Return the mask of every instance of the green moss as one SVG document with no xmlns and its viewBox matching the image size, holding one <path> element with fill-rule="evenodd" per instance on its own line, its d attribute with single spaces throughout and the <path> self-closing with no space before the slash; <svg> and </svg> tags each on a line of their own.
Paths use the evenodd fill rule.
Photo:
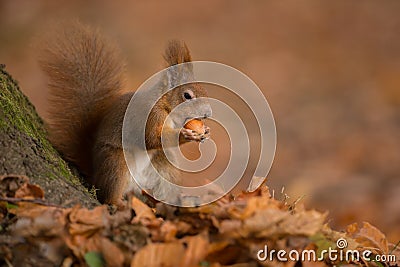
<svg viewBox="0 0 400 267">
<path fill-rule="evenodd" d="M 63 160 L 61 158 L 58 153 L 47 139 L 47 134 L 42 120 L 38 115 L 34 107 L 20 90 L 17 83 L 8 73 L 4 71 L 4 66 L 0 66 L 0 130 L 5 131 L 10 128 L 15 128 L 19 131 L 27 135 L 35 142 L 38 153 L 48 161 L 52 167 L 52 174 L 48 173 L 38 174 L 39 175 L 46 175 L 51 178 L 55 179 L 58 177 L 62 177 L 75 184 L 80 184 L 79 179 L 71 173 L 67 163 Z M 22 142 L 21 140 L 17 140 L 17 142 Z"/>
</svg>

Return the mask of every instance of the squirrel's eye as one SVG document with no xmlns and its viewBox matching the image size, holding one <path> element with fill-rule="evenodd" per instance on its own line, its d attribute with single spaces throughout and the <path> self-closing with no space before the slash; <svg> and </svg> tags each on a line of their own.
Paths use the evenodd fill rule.
<svg viewBox="0 0 400 267">
<path fill-rule="evenodd" d="M 185 92 L 183 96 L 184 96 L 184 98 L 188 100 L 192 99 L 192 97 L 190 93 L 186 92 Z"/>
<path fill-rule="evenodd" d="M 185 101 L 193 99 L 196 97 L 193 91 L 189 89 L 188 89 L 184 91 L 182 95 L 182 96 Z"/>
</svg>

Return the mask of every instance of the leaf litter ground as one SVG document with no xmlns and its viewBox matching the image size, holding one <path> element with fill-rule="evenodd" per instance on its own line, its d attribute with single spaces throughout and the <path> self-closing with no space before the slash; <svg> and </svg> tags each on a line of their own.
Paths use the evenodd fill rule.
<svg viewBox="0 0 400 267">
<path fill-rule="evenodd" d="M 92 267 L 109 266 L 129 266 L 133 267 L 154 266 L 207 266 L 214 267 L 229 266 L 233 267 L 258 266 L 296 267 L 351 266 L 399 266 L 400 250 L 397 245 L 389 243 L 382 232 L 368 223 L 350 225 L 342 232 L 332 230 L 327 223 L 328 214 L 306 209 L 300 204 L 288 204 L 285 197 L 280 201 L 270 195 L 268 188 L 264 186 L 251 193 L 243 193 L 235 197 L 227 196 L 220 200 L 209 205 L 195 208 L 176 208 L 158 202 L 153 209 L 133 196 L 129 197 L 126 207 L 114 211 L 107 205 L 99 206 L 91 210 L 77 206 L 66 208 L 49 204 L 44 198 L 42 188 L 29 183 L 28 177 L 17 175 L 0 176 L 0 266 L 88 266 Z M 276 254 L 270 258 L 272 250 L 286 252 L 286 259 L 291 251 L 291 256 L 300 255 L 306 251 L 313 251 L 317 256 L 329 248 L 344 252 L 349 251 L 371 251 L 371 261 L 351 259 L 333 259 L 326 254 L 319 260 L 279 260 Z M 377 260 L 376 255 L 395 255 L 396 261 L 390 262 Z M 343 249 L 337 248 L 339 239 L 343 239 L 347 244 Z M 266 259 L 257 256 L 265 256 L 266 246 L 270 253 Z"/>
</svg>

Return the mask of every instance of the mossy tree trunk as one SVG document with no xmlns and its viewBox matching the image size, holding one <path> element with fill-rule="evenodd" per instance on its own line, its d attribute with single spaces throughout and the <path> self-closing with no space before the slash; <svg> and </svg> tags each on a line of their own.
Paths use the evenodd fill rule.
<svg viewBox="0 0 400 267">
<path fill-rule="evenodd" d="M 81 183 L 79 177 L 74 175 L 67 163 L 63 160 L 47 139 L 44 126 L 34 107 L 20 90 L 15 80 L 4 70 L 3 64 L 0 68 L 0 175 L 15 174 L 25 175 L 29 177 L 31 183 L 39 185 L 44 190 L 46 199 L 51 203 L 66 206 L 70 206 L 79 203 L 87 207 L 91 207 L 99 203 L 94 198 Z"/>
</svg>

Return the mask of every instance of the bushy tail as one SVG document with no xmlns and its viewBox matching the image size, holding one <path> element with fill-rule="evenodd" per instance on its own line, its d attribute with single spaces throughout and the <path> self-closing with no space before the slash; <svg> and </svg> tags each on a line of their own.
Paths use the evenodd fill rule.
<svg viewBox="0 0 400 267">
<path fill-rule="evenodd" d="M 41 67 L 48 74 L 50 95 L 49 100 L 49 127 L 50 139 L 56 148 L 62 153 L 64 157 L 77 165 L 82 172 L 89 175 L 91 171 L 91 156 L 93 141 L 93 136 L 99 123 L 106 111 L 121 93 L 123 87 L 124 65 L 119 58 L 116 48 L 103 38 L 99 32 L 77 22 L 64 24 L 57 32 L 45 40 L 41 45 L 43 47 L 40 60 Z"/>
</svg>

